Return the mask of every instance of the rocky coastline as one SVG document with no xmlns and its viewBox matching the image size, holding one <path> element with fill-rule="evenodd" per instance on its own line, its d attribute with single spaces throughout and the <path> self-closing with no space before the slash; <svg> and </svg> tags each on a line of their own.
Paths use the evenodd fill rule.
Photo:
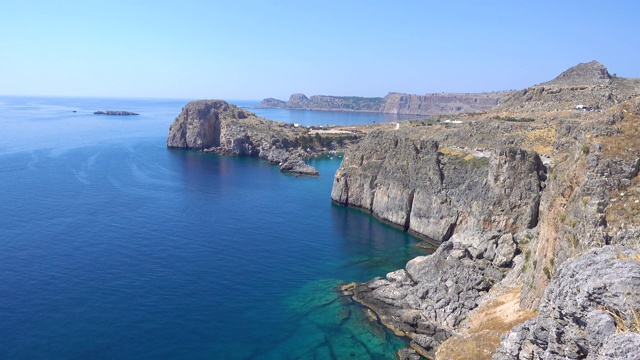
<svg viewBox="0 0 640 360">
<path fill-rule="evenodd" d="M 341 291 L 373 312 L 381 324 L 409 341 L 410 346 L 397 353 L 398 359 L 640 359 L 640 194 L 640 79 L 617 78 L 596 61 L 575 66 L 551 81 L 502 95 L 491 107 L 475 113 L 449 108 L 425 121 L 400 121 L 396 123 L 363 125 L 348 147 L 335 177 L 330 199 L 338 205 L 353 207 L 440 246 L 434 253 L 410 260 L 405 267 L 363 283 L 344 284 Z M 268 120 L 219 100 L 204 100 L 188 103 L 171 126 L 166 146 L 230 155 L 257 156 L 278 165 L 283 172 L 313 174 L 303 160 L 333 143 L 315 141 L 310 130 Z M 350 111 L 379 111 L 386 98 L 369 102 L 364 98 L 317 98 L 296 94 L 287 102 L 265 98 L 264 106 L 305 106 L 317 100 L 325 110 L 341 110 L 350 102 Z M 393 95 L 405 107 L 392 111 L 414 111 L 413 100 Z"/>
<path fill-rule="evenodd" d="M 205 153 L 215 153 L 223 155 L 250 156 L 258 157 L 278 166 L 282 172 L 298 175 L 311 176 L 319 176 L 317 170 L 305 162 L 307 158 L 330 151 L 341 150 L 359 135 L 350 134 L 347 136 L 343 134 L 311 136 L 310 129 L 258 117 L 253 113 L 221 100 L 197 100 L 186 105 L 170 126 L 167 142 L 167 147 L 199 150 Z"/>
<path fill-rule="evenodd" d="M 640 337 L 640 186 L 640 146 L 639 139 L 640 104 L 638 79 L 614 79 L 601 64 L 593 62 L 576 66 L 546 84 L 562 91 L 548 93 L 529 88 L 514 94 L 506 105 L 483 114 L 450 117 L 460 122 L 426 128 L 414 123 L 401 123 L 400 129 L 375 131 L 348 150 L 334 180 L 332 199 L 337 204 L 358 208 L 410 232 L 423 236 L 441 244 L 435 253 L 410 260 L 404 268 L 360 284 L 349 284 L 342 289 L 375 313 L 385 327 L 410 340 L 410 347 L 399 352 L 399 359 L 574 359 L 639 359 Z M 582 94 L 592 83 L 611 92 L 613 101 L 600 103 L 600 111 L 587 112 L 572 105 L 570 93 Z M 536 94 L 537 111 L 517 112 L 529 108 L 529 94 Z M 600 95 L 594 92 L 586 101 L 596 101 Z M 527 122 L 510 121 L 527 117 Z"/>
</svg>

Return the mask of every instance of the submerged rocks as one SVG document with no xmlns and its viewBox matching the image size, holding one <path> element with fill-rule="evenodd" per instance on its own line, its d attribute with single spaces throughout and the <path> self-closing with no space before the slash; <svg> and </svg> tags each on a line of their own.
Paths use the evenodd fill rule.
<svg viewBox="0 0 640 360">
<path fill-rule="evenodd" d="M 640 300 L 637 296 L 640 292 L 640 264 L 637 253 L 628 249 L 607 246 L 603 248 L 593 249 L 584 255 L 563 263 L 556 272 L 554 279 L 547 288 L 541 303 L 538 316 L 516 327 L 503 340 L 494 360 L 525 359 L 640 359 L 640 318 Z"/>
</svg>

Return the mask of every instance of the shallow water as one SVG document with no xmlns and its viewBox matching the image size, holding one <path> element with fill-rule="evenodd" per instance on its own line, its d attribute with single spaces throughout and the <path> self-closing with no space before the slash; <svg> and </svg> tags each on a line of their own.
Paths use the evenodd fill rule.
<svg viewBox="0 0 640 360">
<path fill-rule="evenodd" d="M 0 231 L 0 358 L 5 359 L 158 359 L 290 359 L 323 358 L 393 359 L 393 352 L 405 344 L 366 316 L 365 312 L 333 289 L 341 283 L 367 280 L 404 266 L 405 261 L 422 253 L 415 238 L 381 223 L 362 212 L 333 205 L 330 200 L 331 184 L 340 159 L 323 158 L 311 160 L 322 176 L 309 178 L 281 174 L 276 167 L 255 158 L 229 157 L 165 148 L 168 127 L 187 100 L 92 99 L 0 97 Z M 142 115 L 133 117 L 92 116 L 93 110 L 132 110 Z M 324 117 L 312 121 L 327 122 Z"/>
</svg>

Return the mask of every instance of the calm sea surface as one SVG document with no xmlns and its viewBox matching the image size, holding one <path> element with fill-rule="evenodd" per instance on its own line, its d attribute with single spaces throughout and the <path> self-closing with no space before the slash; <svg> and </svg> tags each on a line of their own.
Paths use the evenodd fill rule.
<svg viewBox="0 0 640 360">
<path fill-rule="evenodd" d="M 322 175 L 314 179 L 281 174 L 277 167 L 255 158 L 227 157 L 165 148 L 168 127 L 188 100 L 158 100 L 0 97 L 0 344 L 0 359 L 392 359 L 394 350 L 405 345 L 367 317 L 363 310 L 334 291 L 335 286 L 347 282 L 364 281 L 404 266 L 406 261 L 423 253 L 415 247 L 417 239 L 378 222 L 362 212 L 333 205 L 329 199 L 333 177 L 341 159 L 322 158 L 310 161 Z M 375 114 L 333 113 L 251 109 L 266 118 L 309 125 L 342 124 L 391 121 L 397 118 Z M 106 109 L 135 111 L 142 115 L 131 117 L 98 116 L 91 112 Z M 250 107 L 253 102 L 233 102 Z"/>
</svg>

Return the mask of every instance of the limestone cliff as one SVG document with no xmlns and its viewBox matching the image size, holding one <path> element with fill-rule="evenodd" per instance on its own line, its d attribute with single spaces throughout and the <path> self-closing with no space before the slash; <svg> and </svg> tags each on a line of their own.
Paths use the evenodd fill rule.
<svg viewBox="0 0 640 360">
<path fill-rule="evenodd" d="M 466 157 L 438 152 L 438 143 L 432 140 L 415 140 L 403 138 L 392 132 L 376 132 L 371 134 L 348 152 L 336 174 L 331 199 L 340 204 L 359 208 L 369 211 L 375 216 L 411 232 L 441 242 L 448 239 L 454 231 L 463 232 L 499 230 L 513 233 L 535 226 L 538 220 L 538 208 L 541 190 L 544 184 L 546 169 L 537 154 L 513 148 L 504 149 L 491 158 L 479 157 Z"/>
</svg>

